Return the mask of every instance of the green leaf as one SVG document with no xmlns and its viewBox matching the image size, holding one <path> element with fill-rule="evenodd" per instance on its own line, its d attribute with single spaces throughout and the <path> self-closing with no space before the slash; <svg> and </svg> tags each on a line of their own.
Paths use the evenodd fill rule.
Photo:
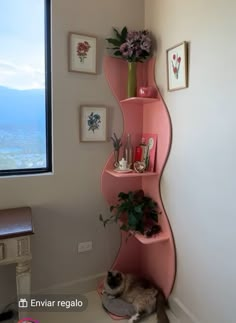
<svg viewBox="0 0 236 323">
<path fill-rule="evenodd" d="M 149 213 L 149 217 L 155 221 L 157 222 L 158 220 L 158 216 L 157 212 L 153 210 L 153 211 Z"/>
<path fill-rule="evenodd" d="M 134 214 L 132 213 L 131 212 L 128 216 L 128 224 L 130 228 L 135 230 L 136 229 L 137 221 L 137 220 Z"/>
<path fill-rule="evenodd" d="M 111 44 L 118 47 L 119 48 L 121 44 L 120 40 L 115 39 L 111 38 L 107 38 L 106 40 Z"/>
<path fill-rule="evenodd" d="M 112 212 L 116 207 L 117 206 L 112 206 L 114 205 L 110 206 L 110 212 Z"/>
<path fill-rule="evenodd" d="M 120 227 L 120 229 L 127 232 L 128 230 L 129 232 L 129 228 L 126 224 L 122 224 Z"/>
<path fill-rule="evenodd" d="M 119 33 L 119 31 L 115 28 L 113 26 L 113 30 L 117 37 L 117 38 L 121 40 L 122 38 L 121 33 Z"/>
<path fill-rule="evenodd" d="M 122 29 L 121 34 L 121 36 L 124 41 L 126 41 L 126 39 L 128 31 L 126 26 Z"/>
<path fill-rule="evenodd" d="M 134 207 L 134 211 L 137 213 L 142 213 L 142 205 L 138 205 Z"/>
<path fill-rule="evenodd" d="M 120 212 L 130 211 L 128 210 L 130 210 L 130 206 L 128 202 L 129 201 L 126 201 L 121 204 L 120 205 L 118 209 Z"/>
<path fill-rule="evenodd" d="M 122 53 L 118 50 L 114 52 L 113 55 L 116 56 L 122 56 Z"/>
<path fill-rule="evenodd" d="M 119 50 L 119 47 L 114 47 L 110 48 L 112 47 L 107 47 L 108 50 Z"/>
<path fill-rule="evenodd" d="M 125 200 L 129 198 L 129 194 L 122 192 L 121 191 L 118 195 L 118 198 L 121 200 Z"/>
</svg>

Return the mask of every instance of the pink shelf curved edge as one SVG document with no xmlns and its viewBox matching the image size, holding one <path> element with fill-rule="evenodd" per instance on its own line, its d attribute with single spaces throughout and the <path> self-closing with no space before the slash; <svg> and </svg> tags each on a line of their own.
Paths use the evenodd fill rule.
<svg viewBox="0 0 236 323">
<path fill-rule="evenodd" d="M 133 177 L 137 177 L 154 176 L 158 176 L 158 173 L 154 172 L 148 172 L 138 173 L 134 171 L 127 173 L 120 173 L 116 172 L 112 169 L 107 169 L 104 171 L 111 175 L 115 177 L 122 178 Z"/>
<path fill-rule="evenodd" d="M 164 293 L 168 297 L 173 287 L 176 271 L 176 257 L 174 241 L 169 221 L 162 201 L 160 183 L 164 168 L 169 154 L 171 143 L 171 124 L 168 111 L 158 90 L 158 98 L 149 99 L 137 98 L 126 98 L 127 66 L 127 62 L 123 60 L 107 56 L 104 57 L 103 66 L 108 83 L 113 93 L 120 105 L 123 116 L 124 124 L 123 141 L 127 133 L 131 133 L 133 147 L 138 145 L 140 141 L 142 133 L 157 133 L 157 153 L 154 173 L 138 174 L 131 173 L 121 174 L 113 172 L 113 154 L 110 155 L 101 175 L 101 190 L 105 198 L 109 205 L 116 203 L 118 193 L 122 191 L 127 192 L 131 190 L 143 189 L 145 193 L 157 201 L 161 210 L 161 214 L 159 220 L 162 230 L 159 236 L 147 238 L 141 235 L 132 236 L 127 239 L 127 233 L 121 231 L 121 245 L 112 267 L 114 269 L 141 275 L 151 280 L 163 289 Z M 154 77 L 155 57 L 146 62 L 138 64 L 138 86 L 145 84 L 156 86 Z"/>
<path fill-rule="evenodd" d="M 145 237 L 145 236 L 140 234 L 136 234 L 134 237 L 141 243 L 143 244 L 147 244 L 147 245 L 156 243 L 168 241 L 170 237 L 169 236 L 167 233 L 161 232 L 149 238 Z"/>
<path fill-rule="evenodd" d="M 125 103 L 130 104 L 128 103 L 144 104 L 155 102 L 159 99 L 157 98 L 146 98 L 136 97 L 133 97 L 119 101 L 122 103 Z"/>
</svg>

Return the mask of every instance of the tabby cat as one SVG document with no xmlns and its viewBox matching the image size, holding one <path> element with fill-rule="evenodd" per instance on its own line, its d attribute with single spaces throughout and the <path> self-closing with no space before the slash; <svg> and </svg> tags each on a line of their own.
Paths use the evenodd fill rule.
<svg viewBox="0 0 236 323">
<path fill-rule="evenodd" d="M 104 292 L 111 298 L 118 297 L 129 303 L 133 304 L 136 312 L 129 320 L 129 323 L 133 323 L 139 321 L 143 317 L 152 313 L 156 311 L 157 315 L 158 323 L 169 323 L 168 317 L 166 313 L 166 305 L 167 303 L 164 295 L 161 289 L 156 287 L 148 281 L 135 276 L 130 274 L 125 274 L 121 272 L 117 271 L 108 271 L 107 276 L 104 283 Z"/>
</svg>

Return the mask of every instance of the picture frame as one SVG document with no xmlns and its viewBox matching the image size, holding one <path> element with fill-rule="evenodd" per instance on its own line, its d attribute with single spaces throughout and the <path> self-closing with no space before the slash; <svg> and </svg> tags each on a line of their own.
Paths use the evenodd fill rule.
<svg viewBox="0 0 236 323">
<path fill-rule="evenodd" d="M 167 85 L 168 91 L 172 91 L 181 89 L 189 87 L 188 86 L 188 69 L 187 71 L 188 66 L 187 65 L 188 61 L 187 42 L 185 41 L 183 42 L 178 44 L 168 49 L 167 49 L 166 53 L 167 65 Z"/>
<path fill-rule="evenodd" d="M 91 35 L 81 34 L 73 32 L 69 32 L 68 41 L 68 70 L 71 72 L 75 72 L 93 74 L 97 74 L 97 37 Z"/>
<path fill-rule="evenodd" d="M 80 141 L 83 142 L 106 142 L 107 140 L 107 107 L 103 106 L 91 105 L 83 105 L 81 106 L 80 107 Z"/>
</svg>

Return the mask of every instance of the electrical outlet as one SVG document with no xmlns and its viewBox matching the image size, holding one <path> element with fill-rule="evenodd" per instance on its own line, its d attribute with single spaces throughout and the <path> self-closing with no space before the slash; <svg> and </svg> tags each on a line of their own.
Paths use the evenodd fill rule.
<svg viewBox="0 0 236 323">
<path fill-rule="evenodd" d="M 88 241 L 86 242 L 82 242 L 78 244 L 78 253 L 88 252 L 88 251 L 92 250 L 92 241 Z"/>
</svg>

